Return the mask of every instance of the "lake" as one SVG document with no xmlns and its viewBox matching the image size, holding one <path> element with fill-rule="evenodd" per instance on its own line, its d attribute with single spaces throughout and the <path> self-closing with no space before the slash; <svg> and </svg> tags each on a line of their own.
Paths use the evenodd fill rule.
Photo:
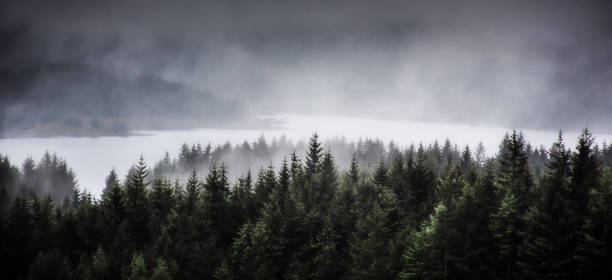
<svg viewBox="0 0 612 280">
<path fill-rule="evenodd" d="M 124 137 L 100 137 L 94 138 L 78 137 L 30 138 L 14 138 L 0 139 L 0 154 L 7 155 L 13 163 L 20 166 L 24 159 L 29 156 L 38 161 L 46 151 L 53 152 L 64 158 L 75 173 L 82 189 L 89 191 L 98 196 L 104 187 L 104 179 L 113 167 L 124 176 L 132 164 L 136 163 L 141 153 L 150 166 L 161 158 L 167 150 L 173 158 L 177 156 L 181 145 L 185 143 L 192 144 L 196 143 L 220 145 L 228 141 L 235 145 L 245 140 L 252 142 L 262 135 L 269 141 L 273 138 L 278 138 L 284 135 L 292 141 L 307 141 L 315 131 L 324 139 L 343 137 L 350 141 L 356 141 L 360 138 L 377 138 L 387 143 L 392 140 L 400 147 L 406 147 L 412 143 L 431 143 L 436 139 L 442 142 L 447 138 L 461 146 L 468 145 L 474 150 L 479 141 L 483 142 L 489 155 L 495 153 L 504 134 L 512 129 L 489 126 L 476 126 L 457 124 L 366 119 L 342 117 L 290 115 L 277 115 L 262 117 L 283 120 L 284 126 L 266 130 L 205 128 L 201 129 L 170 131 L 135 131 L 136 135 Z M 557 139 L 557 131 L 533 130 L 522 130 L 527 141 L 534 146 L 549 145 Z M 574 147 L 579 132 L 568 132 L 563 134 L 568 147 Z M 600 144 L 612 140 L 612 134 L 599 134 L 595 132 L 596 142 Z"/>
</svg>

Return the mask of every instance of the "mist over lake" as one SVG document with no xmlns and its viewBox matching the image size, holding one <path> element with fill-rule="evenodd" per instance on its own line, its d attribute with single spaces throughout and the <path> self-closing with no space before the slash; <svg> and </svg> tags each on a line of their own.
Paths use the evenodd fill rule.
<svg viewBox="0 0 612 280">
<path fill-rule="evenodd" d="M 123 177 L 142 154 L 150 166 L 162 158 L 166 150 L 174 159 L 178 154 L 180 146 L 185 143 L 218 146 L 229 142 L 234 146 L 246 141 L 252 143 L 262 136 L 270 143 L 275 139 L 279 139 L 283 136 L 294 143 L 307 141 L 316 131 L 325 140 L 345 138 L 349 142 L 356 142 L 360 139 L 379 139 L 388 144 L 392 140 L 399 148 L 406 148 L 411 144 L 430 144 L 437 140 L 441 143 L 446 139 L 450 139 L 461 148 L 468 144 L 473 151 L 479 142 L 483 143 L 489 156 L 496 154 L 503 134 L 511 132 L 513 128 L 507 128 L 488 126 L 475 126 L 458 124 L 388 120 L 379 120 L 331 116 L 273 115 L 259 118 L 278 120 L 281 124 L 278 128 L 265 130 L 251 129 L 230 129 L 208 128 L 185 130 L 148 130 L 134 131 L 134 135 L 118 137 L 95 137 L 12 138 L 0 139 L 0 153 L 9 157 L 15 164 L 20 165 L 28 156 L 38 161 L 46 151 L 64 158 L 75 173 L 81 189 L 98 196 L 104 187 L 104 179 L 113 167 Z M 532 147 L 548 146 L 557 139 L 557 131 L 533 130 L 521 130 Z M 579 132 L 562 132 L 569 148 L 574 146 Z M 612 134 L 599 134 L 595 131 L 597 143 L 612 141 Z M 340 171 L 348 168 L 347 159 L 341 159 L 338 163 Z M 281 155 L 270 163 L 277 163 L 289 154 Z M 232 162 L 225 162 L 228 168 L 232 171 Z M 250 166 L 255 171 L 263 166 Z"/>
<path fill-rule="evenodd" d="M 198 279 L 399 279 L 404 280 L 509 279 L 612 279 L 612 0 L 334 0 L 181 0 L 167 1 L 69 0 L 49 1 L 0 1 L 0 265 L 0 279 L 64 280 L 113 279 L 193 280 Z"/>
</svg>

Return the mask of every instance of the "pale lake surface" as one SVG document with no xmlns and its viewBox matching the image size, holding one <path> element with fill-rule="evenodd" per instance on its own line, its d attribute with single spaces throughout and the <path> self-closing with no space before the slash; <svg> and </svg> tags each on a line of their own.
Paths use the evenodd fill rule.
<svg viewBox="0 0 612 280">
<path fill-rule="evenodd" d="M 180 146 L 184 143 L 193 144 L 197 143 L 219 145 L 229 141 L 234 145 L 244 141 L 253 142 L 262 135 L 270 142 L 273 137 L 277 139 L 283 135 L 294 142 L 307 140 L 316 131 L 323 140 L 342 137 L 349 141 L 356 141 L 360 138 L 377 138 L 387 143 L 392 140 L 400 147 L 406 147 L 411 144 L 423 143 L 428 144 L 437 139 L 442 143 L 447 138 L 460 146 L 468 145 L 474 150 L 479 140 L 483 142 L 488 154 L 495 153 L 504 134 L 513 129 L 488 126 L 474 126 L 458 124 L 431 123 L 389 120 L 382 120 L 321 116 L 279 115 L 272 117 L 285 119 L 285 125 L 281 128 L 265 130 L 237 129 L 214 129 L 210 128 L 172 131 L 136 131 L 139 135 L 123 137 L 100 137 L 94 138 L 78 137 L 30 138 L 16 138 L 0 139 L 0 154 L 7 155 L 13 164 L 20 166 L 26 157 L 30 156 L 37 161 L 48 151 L 64 158 L 76 174 L 80 187 L 96 195 L 100 194 L 104 186 L 104 179 L 112 168 L 116 168 L 118 174 L 125 175 L 132 164 L 136 163 L 141 153 L 149 165 L 160 159 L 167 150 L 173 158 L 178 155 Z M 557 131 L 531 130 L 522 130 L 526 140 L 534 146 L 549 145 L 557 139 Z M 567 146 L 574 148 L 579 132 L 564 132 Z M 600 144 L 604 141 L 608 144 L 612 139 L 612 134 L 599 134 L 595 131 L 596 142 Z"/>
</svg>

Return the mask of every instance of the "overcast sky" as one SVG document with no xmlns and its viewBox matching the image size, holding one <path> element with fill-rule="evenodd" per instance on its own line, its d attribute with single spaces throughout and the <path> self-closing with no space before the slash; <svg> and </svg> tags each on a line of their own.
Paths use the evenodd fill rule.
<svg viewBox="0 0 612 280">
<path fill-rule="evenodd" d="M 27 79 L 27 69 L 39 69 L 48 65 L 84 66 L 125 79 L 149 76 L 207 93 L 246 102 L 254 113 L 303 113 L 484 124 L 517 127 L 560 129 L 577 129 L 586 125 L 599 130 L 612 130 L 612 1 L 291 1 L 160 1 L 21 1 L 3 1 L 0 15 L 0 95 L 14 96 L 46 88 L 38 88 L 40 73 L 35 78 Z M 70 88 L 70 81 L 62 81 L 65 87 Z M 44 74 L 53 79 L 53 72 Z"/>
</svg>

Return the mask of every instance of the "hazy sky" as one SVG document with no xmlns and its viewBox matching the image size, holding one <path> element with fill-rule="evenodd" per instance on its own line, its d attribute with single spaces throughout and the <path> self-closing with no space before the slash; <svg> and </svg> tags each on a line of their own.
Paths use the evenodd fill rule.
<svg viewBox="0 0 612 280">
<path fill-rule="evenodd" d="M 23 102 L 18 96 L 44 92 L 49 80 L 57 80 L 61 88 L 70 88 L 72 81 L 79 78 L 57 79 L 50 65 L 91 69 L 126 80 L 147 76 L 223 98 L 244 102 L 252 113 L 299 113 L 490 124 L 503 126 L 558 129 L 575 129 L 587 125 L 595 129 L 611 131 L 612 113 L 612 1 L 291 1 L 160 1 L 22 1 L 3 1 L 0 7 L 0 94 L 6 104 Z M 98 91 L 80 85 L 82 98 L 88 99 Z M 123 94 L 128 95 L 141 89 L 130 86 Z"/>
</svg>

